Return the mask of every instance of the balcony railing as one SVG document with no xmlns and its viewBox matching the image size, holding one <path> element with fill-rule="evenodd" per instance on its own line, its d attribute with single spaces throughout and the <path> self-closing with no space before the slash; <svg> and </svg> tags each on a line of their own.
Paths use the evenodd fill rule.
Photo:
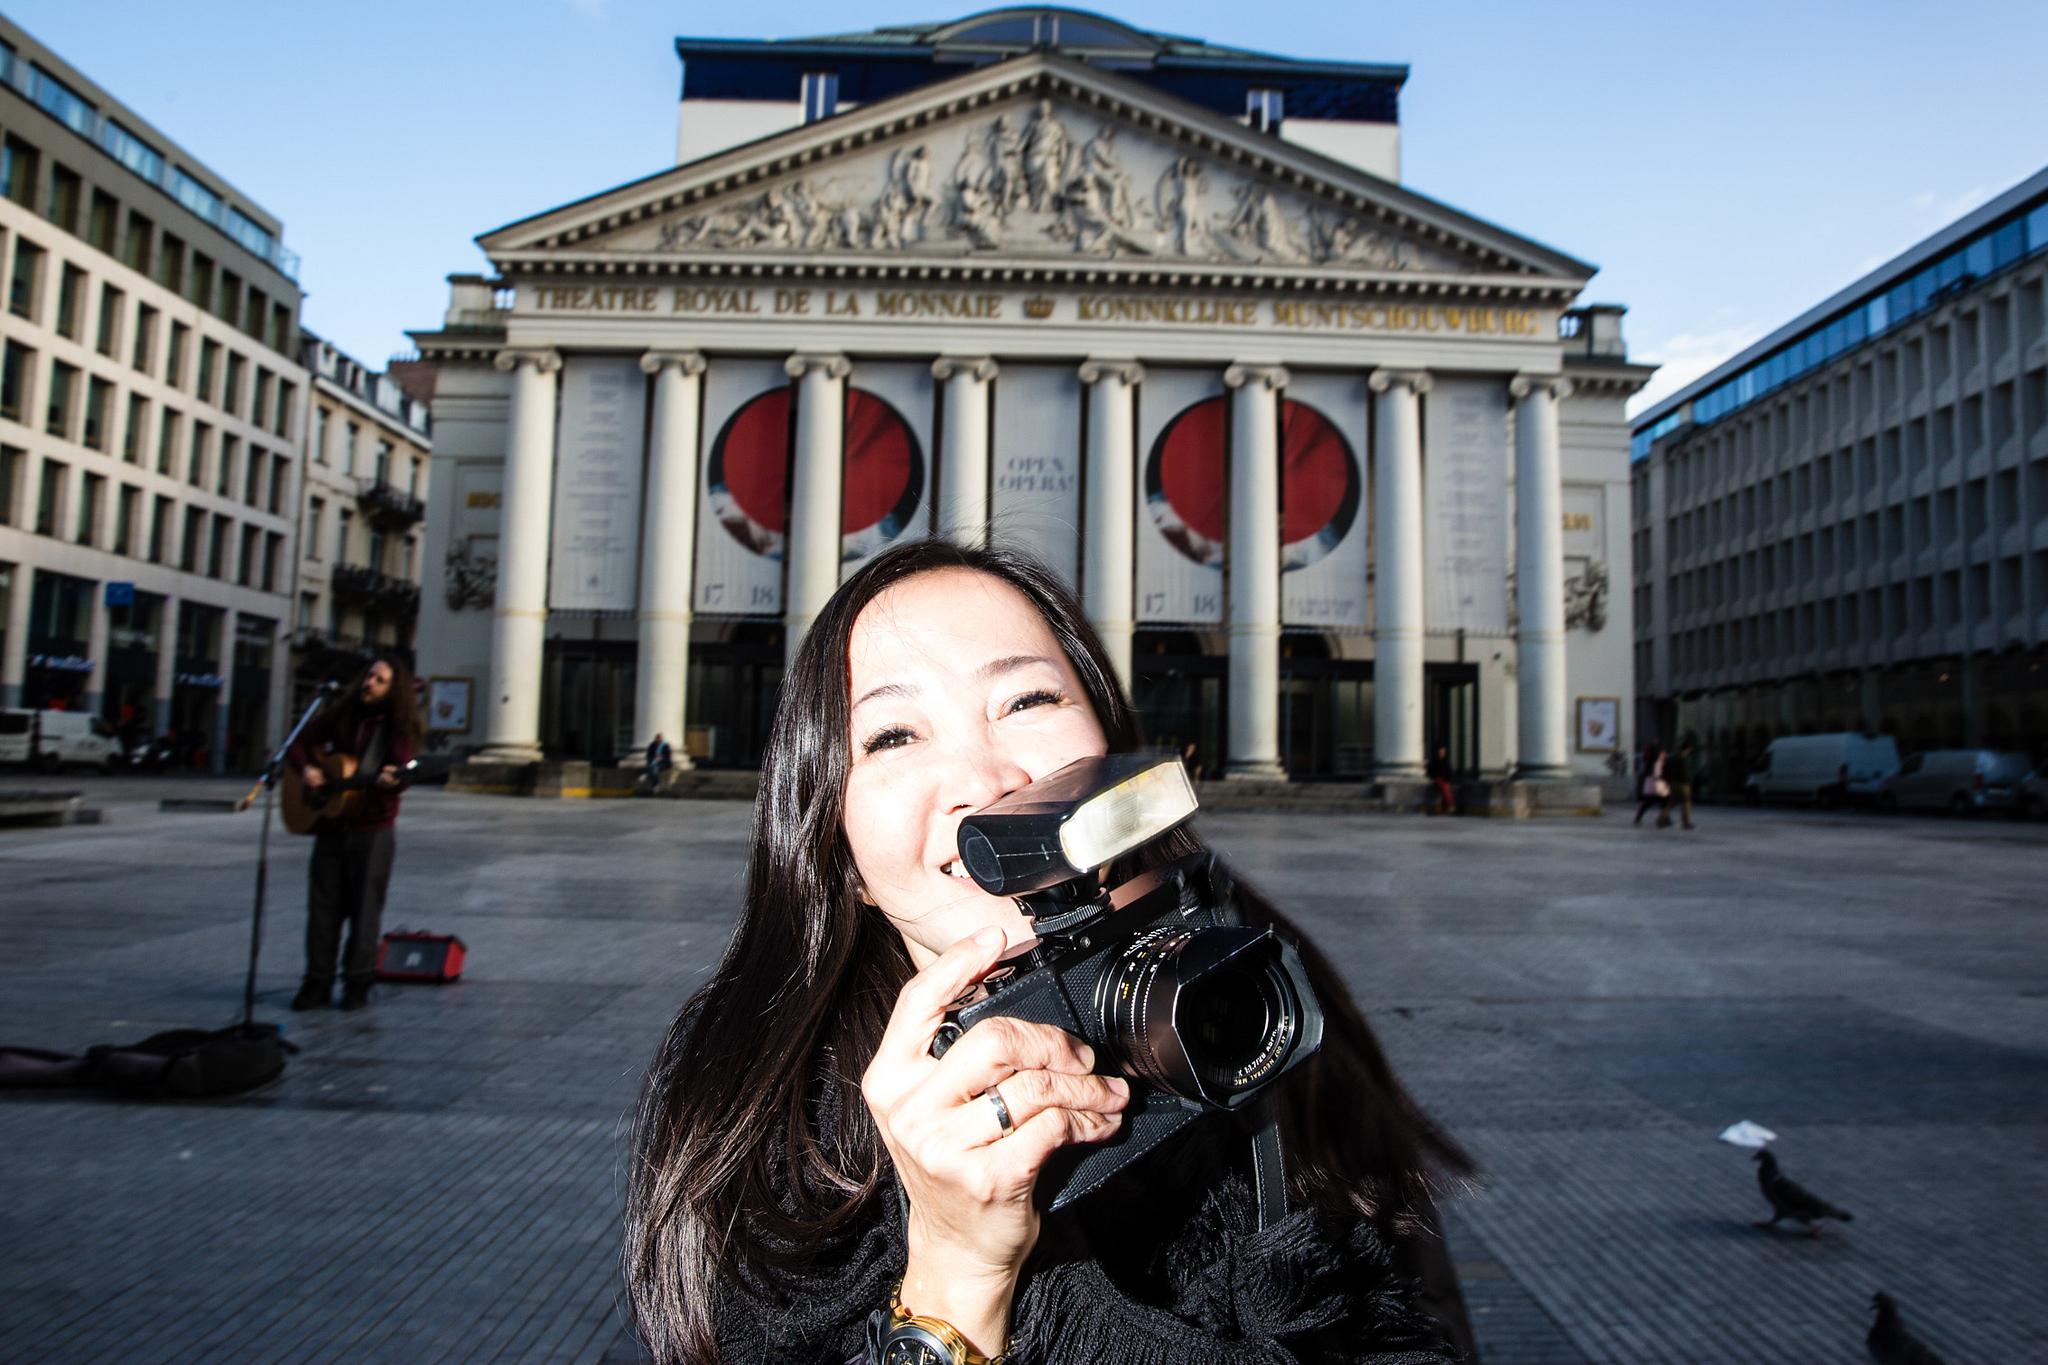
<svg viewBox="0 0 2048 1365">
<path fill-rule="evenodd" d="M 418 585 L 362 565 L 339 565 L 333 572 L 331 583 L 337 594 L 404 616 L 416 615 L 419 607 L 420 590 Z"/>
<path fill-rule="evenodd" d="M 417 497 L 388 483 L 378 480 L 365 485 L 358 491 L 358 502 L 366 515 L 390 525 L 413 525 L 423 520 L 426 510 L 424 502 Z"/>
</svg>

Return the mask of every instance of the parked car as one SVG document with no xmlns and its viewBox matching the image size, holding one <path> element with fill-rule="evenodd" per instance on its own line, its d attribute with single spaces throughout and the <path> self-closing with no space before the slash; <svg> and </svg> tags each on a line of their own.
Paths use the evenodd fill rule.
<svg viewBox="0 0 2048 1365">
<path fill-rule="evenodd" d="M 2032 767 L 2026 755 L 1979 749 L 1929 750 L 1906 757 L 1898 772 L 1882 784 L 1878 798 L 1881 809 L 1945 809 L 1956 814 L 1973 814 L 1986 809 L 2020 810 L 2022 806 L 2022 787 Z"/>
<path fill-rule="evenodd" d="M 2016 794 L 2016 810 L 2023 818 L 2036 819 L 2048 816 L 2048 771 L 2037 769 L 2029 774 L 2021 783 Z"/>
<path fill-rule="evenodd" d="M 1900 769 L 1900 758 L 1896 741 L 1889 736 L 1844 732 L 1783 737 L 1771 742 L 1745 780 L 1745 794 L 1752 803 L 1768 800 L 1809 801 L 1822 804 L 1875 800 L 1882 782 Z"/>
<path fill-rule="evenodd" d="M 89 766 L 110 773 L 122 754 L 110 724 L 102 718 L 78 711 L 10 709 L 0 712 L 0 763 L 30 763 L 32 743 L 35 749 L 33 761 L 40 770 L 52 774 L 67 765 Z"/>
</svg>

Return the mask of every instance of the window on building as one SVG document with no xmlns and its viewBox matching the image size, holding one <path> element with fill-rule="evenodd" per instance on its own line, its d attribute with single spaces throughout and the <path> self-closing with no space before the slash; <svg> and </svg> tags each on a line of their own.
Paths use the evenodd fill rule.
<svg viewBox="0 0 2048 1365">
<path fill-rule="evenodd" d="M 111 433 L 109 429 L 109 411 L 112 401 L 112 384 L 95 376 L 87 379 L 83 434 L 83 443 L 96 450 L 107 451 Z"/>
<path fill-rule="evenodd" d="M 40 281 L 46 254 L 40 247 L 17 236 L 9 289 L 9 308 L 14 315 L 33 319 Z"/>
<path fill-rule="evenodd" d="M 216 306 L 217 294 L 214 263 L 207 255 L 195 251 L 192 256 L 187 296 L 192 303 L 211 312 Z"/>
<path fill-rule="evenodd" d="M 153 360 L 154 342 L 159 315 L 157 310 L 146 304 L 138 304 L 131 360 L 132 367 L 145 375 L 149 374 Z"/>
<path fill-rule="evenodd" d="M 198 573 L 206 515 L 203 509 L 196 507 L 187 507 L 185 515 L 180 560 L 180 570 L 189 573 Z"/>
<path fill-rule="evenodd" d="M 318 562 L 321 558 L 321 544 L 327 502 L 323 498 L 315 496 L 308 499 L 305 529 L 303 533 L 306 559 Z"/>
<path fill-rule="evenodd" d="M 0 360 L 0 416 L 18 422 L 23 422 L 29 374 L 35 360 L 35 352 L 15 341 L 7 340 L 4 349 L 4 360 Z"/>
<path fill-rule="evenodd" d="M 377 448 L 374 475 L 375 483 L 388 484 L 392 483 L 391 472 L 391 461 L 394 449 L 390 442 L 379 440 Z"/>
<path fill-rule="evenodd" d="M 231 521 L 227 516 L 215 514 L 211 519 L 208 544 L 206 573 L 208 577 L 224 581 L 225 577 L 228 537 Z"/>
<path fill-rule="evenodd" d="M 832 117 L 837 111 L 839 99 L 839 75 L 835 72 L 810 72 L 802 75 L 801 90 L 803 109 L 803 121 L 808 124 Z"/>
<path fill-rule="evenodd" d="M 150 219 L 130 209 L 127 215 L 120 256 L 124 264 L 141 274 L 148 275 L 150 271 L 151 259 L 150 247 L 154 226 Z"/>
<path fill-rule="evenodd" d="M 173 321 L 170 325 L 165 368 L 162 378 L 164 382 L 174 387 L 182 387 L 185 378 L 184 371 L 189 329 L 185 324 Z"/>
<path fill-rule="evenodd" d="M 114 255 L 119 212 L 119 204 L 113 197 L 95 188 L 91 194 L 90 207 L 87 218 L 86 240 L 95 248 L 110 256 Z"/>
<path fill-rule="evenodd" d="M 250 422 L 259 427 L 264 427 L 268 424 L 270 395 L 273 378 L 268 372 L 259 366 L 254 369 L 251 387 L 251 403 Z"/>
<path fill-rule="evenodd" d="M 244 406 L 243 381 L 246 367 L 244 357 L 230 350 L 225 357 L 224 380 L 220 406 L 231 415 L 241 416 Z"/>
<path fill-rule="evenodd" d="M 194 214 L 208 222 L 218 224 L 220 220 L 221 202 L 220 197 L 181 168 L 175 167 L 171 171 L 170 187 L 173 198 Z"/>
<path fill-rule="evenodd" d="M 200 342 L 198 365 L 194 391 L 201 401 L 211 404 L 216 404 L 215 375 L 220 346 L 214 341 L 202 338 Z"/>
<path fill-rule="evenodd" d="M 75 342 L 83 339 L 81 335 L 83 300 L 86 278 L 84 272 L 72 264 L 67 263 L 62 266 L 57 304 L 56 331 Z"/>
<path fill-rule="evenodd" d="M 418 497 L 420 493 L 420 478 L 423 467 L 423 462 L 416 458 L 407 462 L 408 476 L 407 491 L 411 496 Z"/>
<path fill-rule="evenodd" d="M 265 532 L 260 589 L 266 592 L 275 592 L 277 588 L 283 537 L 279 532 Z"/>
<path fill-rule="evenodd" d="M 373 525 L 369 532 L 366 563 L 369 568 L 381 573 L 386 571 L 386 551 L 387 539 L 385 531 L 381 528 Z"/>
<path fill-rule="evenodd" d="M 310 455 L 314 463 L 324 465 L 328 464 L 327 449 L 327 439 L 330 416 L 329 410 L 324 407 L 316 405 L 313 417 L 313 426 Z"/>
<path fill-rule="evenodd" d="M 96 544 L 99 518 L 104 492 L 105 478 L 99 474 L 87 473 L 83 476 L 73 537 L 77 544 L 90 546 Z"/>
<path fill-rule="evenodd" d="M 296 399 L 296 386 L 290 383 L 280 376 L 277 382 L 277 398 L 273 431 L 280 436 L 287 436 L 291 431 Z"/>
<path fill-rule="evenodd" d="M 287 355 L 292 354 L 293 313 L 287 306 L 281 303 L 273 303 L 270 312 L 269 343 L 272 350 Z"/>
<path fill-rule="evenodd" d="M 247 453 L 243 483 L 243 502 L 254 509 L 261 506 L 260 496 L 263 479 L 268 467 L 266 453 L 252 445 Z"/>
<path fill-rule="evenodd" d="M 360 424 L 350 420 L 346 425 L 346 439 L 342 454 L 341 471 L 351 476 L 356 474 L 356 454 L 360 437 Z"/>
<path fill-rule="evenodd" d="M 165 288 L 182 296 L 186 271 L 185 247 L 181 240 L 172 234 L 164 233 L 157 255 L 156 280 Z"/>
<path fill-rule="evenodd" d="M 102 144 L 112 156 L 133 172 L 154 184 L 160 184 L 163 174 L 163 157 L 155 148 L 135 135 L 111 117 L 103 125 Z"/>
<path fill-rule="evenodd" d="M 1277 133 L 1284 118 L 1284 92 L 1273 89 L 1252 89 L 1247 92 L 1247 121 L 1250 127 L 1261 132 Z"/>
<path fill-rule="evenodd" d="M 33 92 L 36 103 L 52 116 L 79 134 L 90 136 L 97 113 L 94 106 L 62 81 L 38 65 L 32 65 Z"/>
<path fill-rule="evenodd" d="M 237 583 L 244 587 L 253 586 L 256 580 L 261 539 L 261 529 L 252 525 L 242 527 L 240 550 L 237 566 Z"/>
<path fill-rule="evenodd" d="M 167 495 L 157 494 L 153 496 L 147 550 L 147 558 L 150 563 L 161 564 L 165 562 L 168 546 L 166 542 L 173 500 Z"/>
<path fill-rule="evenodd" d="M 317 592 L 300 592 L 298 599 L 298 608 L 296 625 L 299 630 L 309 631 L 315 628 L 319 600 Z"/>
<path fill-rule="evenodd" d="M 11 136 L 0 139 L 0 191 L 8 199 L 27 209 L 33 206 L 40 156 L 35 148 Z"/>
<path fill-rule="evenodd" d="M 35 528 L 37 535 L 56 536 L 59 516 L 68 470 L 60 462 L 46 458 L 42 461 Z"/>
<path fill-rule="evenodd" d="M 272 458 L 266 505 L 268 512 L 281 515 L 289 482 L 290 468 L 289 458 L 282 454 L 275 454 Z"/>
<path fill-rule="evenodd" d="M 45 210 L 45 217 L 66 231 L 75 235 L 78 231 L 82 181 L 78 175 L 60 163 L 53 163 L 49 190 Z"/>
<path fill-rule="evenodd" d="M 223 432 L 220 438 L 220 449 L 215 486 L 215 492 L 222 497 L 229 497 L 234 486 L 234 479 L 241 448 L 240 438 Z"/>
<path fill-rule="evenodd" d="M 19 485 L 27 464 L 27 452 L 14 447 L 0 446 L 0 525 L 16 525 L 20 498 Z"/>
<path fill-rule="evenodd" d="M 141 393 L 131 393 L 128 400 L 123 439 L 122 458 L 127 463 L 140 465 L 145 442 L 149 403 Z"/>
<path fill-rule="evenodd" d="M 260 342 L 263 337 L 268 305 L 268 299 L 263 293 L 252 285 L 248 290 L 246 303 L 242 313 L 242 328 L 246 334 Z"/>
<path fill-rule="evenodd" d="M 338 564 L 347 564 L 350 545 L 352 514 L 346 507 L 338 511 L 333 559 Z"/>
<path fill-rule="evenodd" d="M 275 239 L 271 233 L 239 210 L 231 206 L 227 209 L 224 226 L 228 236 L 253 254 L 266 261 L 271 260 Z"/>
<path fill-rule="evenodd" d="M 158 430 L 156 471 L 161 474 L 172 476 L 175 462 L 175 452 L 178 445 L 180 414 L 167 406 L 162 412 Z"/>
<path fill-rule="evenodd" d="M 196 488 L 205 488 L 206 459 L 211 438 L 211 427 L 207 423 L 195 421 L 192 425 L 192 431 L 186 473 L 186 482 Z"/>
<path fill-rule="evenodd" d="M 72 417 L 79 372 L 75 367 L 61 361 L 54 361 L 51 367 L 50 389 L 47 413 L 46 430 L 50 434 L 70 440 Z"/>
<path fill-rule="evenodd" d="M 126 556 L 133 553 L 132 541 L 140 490 L 132 485 L 122 484 L 119 488 L 115 509 L 116 518 L 113 542 L 110 548 L 114 553 Z"/>
<path fill-rule="evenodd" d="M 96 331 L 95 348 L 99 353 L 110 357 L 114 356 L 118 347 L 120 322 L 126 297 L 120 290 L 103 283 L 101 289 Z"/>
</svg>

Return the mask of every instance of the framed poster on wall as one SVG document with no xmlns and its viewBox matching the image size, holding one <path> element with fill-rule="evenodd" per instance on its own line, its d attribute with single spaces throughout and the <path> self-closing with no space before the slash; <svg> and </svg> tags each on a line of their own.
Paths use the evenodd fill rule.
<svg viewBox="0 0 2048 1365">
<path fill-rule="evenodd" d="M 1619 748 L 1619 699 L 1610 697 L 1579 697 L 1576 702 L 1577 751 L 1585 753 L 1612 753 Z"/>
<path fill-rule="evenodd" d="M 428 729 L 432 732 L 467 733 L 471 727 L 472 680 L 465 677 L 433 677 L 428 682 Z"/>
</svg>

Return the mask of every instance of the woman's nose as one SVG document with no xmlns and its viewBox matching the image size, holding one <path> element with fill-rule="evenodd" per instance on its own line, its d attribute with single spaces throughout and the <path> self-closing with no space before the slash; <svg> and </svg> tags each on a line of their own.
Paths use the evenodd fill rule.
<svg viewBox="0 0 2048 1365">
<path fill-rule="evenodd" d="M 1029 783 L 1031 778 L 1027 770 L 1010 755 L 992 747 L 978 746 L 957 754 L 944 791 L 944 804 L 947 813 L 975 811 Z"/>
</svg>

